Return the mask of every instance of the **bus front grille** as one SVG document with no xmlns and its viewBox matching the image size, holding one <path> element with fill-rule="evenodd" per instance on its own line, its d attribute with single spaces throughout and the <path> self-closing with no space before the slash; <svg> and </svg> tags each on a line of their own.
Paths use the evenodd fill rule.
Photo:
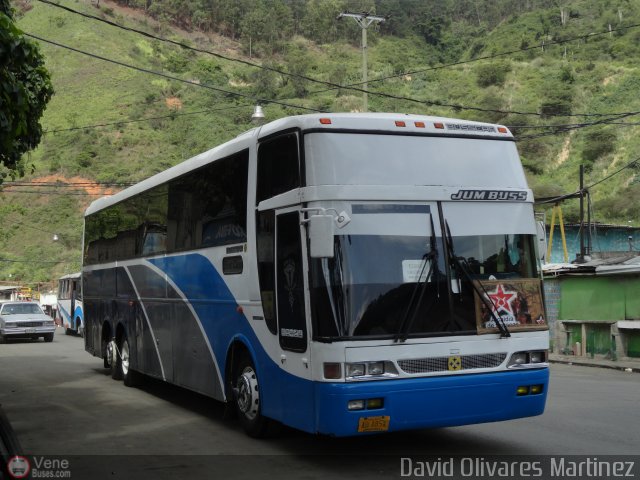
<svg viewBox="0 0 640 480">
<path fill-rule="evenodd" d="M 462 370 L 468 370 L 490 368 L 494 368 L 503 363 L 507 355 L 506 353 L 495 353 L 491 354 L 481 354 L 465 355 L 459 356 L 460 362 L 459 366 L 455 361 L 457 356 L 432 357 L 404 360 L 399 360 L 398 363 L 401 369 L 406 373 L 412 374 Z"/>
</svg>

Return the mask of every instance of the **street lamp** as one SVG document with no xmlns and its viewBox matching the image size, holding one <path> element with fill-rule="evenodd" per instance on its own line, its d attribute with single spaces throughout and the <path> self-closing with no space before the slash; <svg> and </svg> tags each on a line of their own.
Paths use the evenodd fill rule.
<svg viewBox="0 0 640 480">
<path fill-rule="evenodd" d="M 251 117 L 253 123 L 259 126 L 263 123 L 265 119 L 265 115 L 263 111 L 262 106 L 258 105 L 256 105 L 254 109 L 254 111 Z"/>
</svg>

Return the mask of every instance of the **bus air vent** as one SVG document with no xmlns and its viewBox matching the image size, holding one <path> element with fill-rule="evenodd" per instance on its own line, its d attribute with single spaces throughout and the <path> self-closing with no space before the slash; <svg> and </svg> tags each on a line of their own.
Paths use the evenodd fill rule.
<svg viewBox="0 0 640 480">
<path fill-rule="evenodd" d="M 447 356 L 441 357 L 431 357 L 415 359 L 399 360 L 398 364 L 405 373 L 413 374 L 450 371 L 450 361 L 451 357 Z M 506 353 L 495 353 L 491 354 L 482 354 L 464 355 L 460 356 L 461 363 L 461 367 L 455 370 L 468 370 L 499 367 L 505 360 L 507 355 Z"/>
</svg>

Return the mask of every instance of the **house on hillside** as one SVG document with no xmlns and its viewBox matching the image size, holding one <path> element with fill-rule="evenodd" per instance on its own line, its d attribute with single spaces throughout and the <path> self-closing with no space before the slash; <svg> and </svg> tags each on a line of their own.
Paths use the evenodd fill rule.
<svg viewBox="0 0 640 480">
<path fill-rule="evenodd" d="M 21 293 L 24 287 L 18 286 L 0 286 L 0 301 L 14 301 L 22 299 Z"/>
</svg>

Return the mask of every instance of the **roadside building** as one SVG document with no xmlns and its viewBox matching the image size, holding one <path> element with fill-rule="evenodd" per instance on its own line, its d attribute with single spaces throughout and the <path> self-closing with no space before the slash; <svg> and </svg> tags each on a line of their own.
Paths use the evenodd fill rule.
<svg viewBox="0 0 640 480">
<path fill-rule="evenodd" d="M 635 252 L 593 252 L 590 261 L 580 264 L 547 264 L 543 267 L 544 277 L 545 299 L 548 319 L 551 330 L 551 348 L 554 353 L 614 359 L 627 358 L 640 358 L 640 274 L 640 256 Z"/>
<path fill-rule="evenodd" d="M 0 286 L 0 301 L 16 301 L 22 299 L 22 295 L 23 287 L 19 286 Z"/>
</svg>

